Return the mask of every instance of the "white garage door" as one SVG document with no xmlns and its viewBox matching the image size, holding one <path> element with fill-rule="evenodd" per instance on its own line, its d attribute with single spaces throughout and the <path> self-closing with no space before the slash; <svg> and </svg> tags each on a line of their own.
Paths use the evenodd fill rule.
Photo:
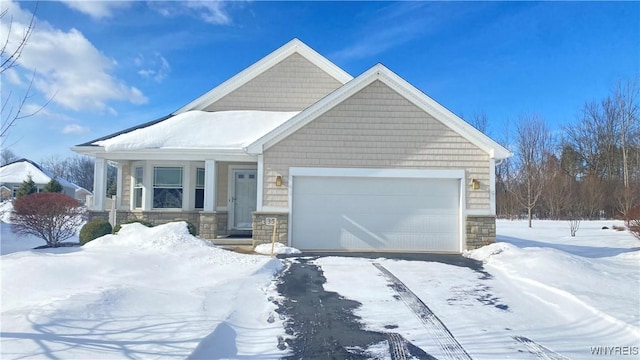
<svg viewBox="0 0 640 360">
<path fill-rule="evenodd" d="M 367 251 L 414 251 L 459 252 L 460 179 L 350 177 L 293 176 L 291 219 L 291 246 L 304 250 Z"/>
</svg>

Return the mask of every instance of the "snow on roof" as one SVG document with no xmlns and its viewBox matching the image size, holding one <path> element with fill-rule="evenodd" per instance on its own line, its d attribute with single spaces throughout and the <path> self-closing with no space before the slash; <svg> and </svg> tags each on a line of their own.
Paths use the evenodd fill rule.
<svg viewBox="0 0 640 360">
<path fill-rule="evenodd" d="M 0 182 L 5 183 L 21 183 L 26 180 L 30 174 L 35 184 L 46 184 L 54 177 L 52 173 L 29 160 L 25 159 L 22 159 L 0 167 Z M 77 190 L 82 188 L 81 187 L 64 179 L 58 177 L 56 180 L 64 187 L 72 188 Z"/>
<path fill-rule="evenodd" d="M 104 147 L 107 152 L 132 150 L 153 149 L 241 149 L 269 132 L 299 113 L 300 112 L 246 111 L 229 111 L 209 112 L 197 110 L 193 110 L 176 115 L 160 122 L 103 140 L 97 141 L 92 144 Z"/>
</svg>

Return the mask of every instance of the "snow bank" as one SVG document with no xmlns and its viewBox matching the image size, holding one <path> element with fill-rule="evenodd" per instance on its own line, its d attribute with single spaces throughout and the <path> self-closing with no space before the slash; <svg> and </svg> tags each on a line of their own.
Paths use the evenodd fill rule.
<svg viewBox="0 0 640 360">
<path fill-rule="evenodd" d="M 289 247 L 281 243 L 275 243 L 273 246 L 273 254 L 298 254 L 302 252 L 295 248 Z M 255 247 L 254 252 L 267 255 L 271 255 L 272 248 L 272 244 L 268 243 L 264 244 L 260 244 Z"/>
<path fill-rule="evenodd" d="M 118 235 L 107 235 L 91 242 L 82 247 L 25 251 L 4 255 L 0 264 L 2 298 L 0 358 L 22 358 L 35 357 L 120 359 L 130 358 L 216 358 L 218 349 L 226 349 L 228 358 L 279 358 L 288 354 L 277 349 L 277 337 L 284 335 L 284 325 L 275 313 L 276 306 L 269 299 L 277 295 L 273 281 L 273 275 L 283 267 L 279 260 L 260 256 L 241 254 L 223 250 L 188 234 L 185 223 L 179 222 L 148 228 L 136 223 L 124 225 Z"/>
<path fill-rule="evenodd" d="M 10 224 L 11 222 L 11 214 L 13 210 L 12 200 L 7 200 L 0 203 L 0 222 L 7 223 L 5 224 Z"/>
<path fill-rule="evenodd" d="M 511 222 L 497 221 L 498 243 L 468 252 L 464 255 L 483 262 L 485 267 L 479 271 L 468 267 L 436 262 L 328 257 L 316 260 L 327 280 L 324 288 L 363 304 L 356 312 L 368 330 L 397 333 L 436 358 L 448 358 L 447 349 L 438 345 L 438 339 L 403 302 L 397 299 L 397 294 L 372 263 L 377 262 L 394 274 L 426 304 L 474 359 L 525 359 L 536 357 L 527 346 L 517 340 L 525 337 L 570 359 L 592 358 L 590 348 L 603 345 L 637 347 L 640 336 L 640 287 L 640 263 L 637 259 L 640 245 L 629 233 L 601 229 L 622 223 L 584 221 L 575 238 L 570 237 L 568 223 L 558 221 L 534 222 L 534 229 L 528 229 L 525 221 Z"/>
<path fill-rule="evenodd" d="M 164 148 L 169 149 L 241 149 L 258 139 L 299 113 L 298 112 L 246 111 L 225 111 L 211 112 L 194 110 L 176 115 L 158 123 L 94 143 L 96 145 L 103 146 L 107 152 L 114 151 Z"/>
<path fill-rule="evenodd" d="M 134 247 L 139 249 L 163 252 L 176 252 L 190 250 L 194 248 L 213 247 L 211 243 L 193 236 L 188 231 L 187 222 L 173 222 L 162 225 L 153 227 L 148 227 L 139 223 L 123 224 L 121 229 L 117 235 L 107 235 L 92 241 L 86 244 L 84 248 L 106 247 L 125 247 L 129 248 Z"/>
</svg>

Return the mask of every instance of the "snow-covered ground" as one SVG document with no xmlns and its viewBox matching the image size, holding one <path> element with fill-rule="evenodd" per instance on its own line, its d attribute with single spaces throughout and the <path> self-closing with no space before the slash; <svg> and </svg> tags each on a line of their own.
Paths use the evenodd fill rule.
<svg viewBox="0 0 640 360">
<path fill-rule="evenodd" d="M 516 339 L 524 337 L 571 359 L 590 358 L 597 347 L 619 347 L 618 353 L 628 352 L 637 355 L 640 342 L 640 243 L 627 232 L 619 232 L 601 227 L 623 226 L 622 222 L 600 221 L 583 222 L 575 238 L 569 237 L 569 224 L 561 221 L 535 221 L 531 230 L 524 221 L 502 221 L 497 222 L 498 242 L 464 255 L 484 262 L 484 272 L 442 263 L 379 259 L 321 258 L 315 262 L 321 266 L 328 281 L 324 288 L 363 303 L 357 312 L 370 330 L 398 333 L 436 358 L 448 358 L 446 353 L 431 336 L 428 330 L 410 310 L 394 298 L 395 292 L 371 263 L 379 263 L 398 277 L 438 316 L 473 359 L 533 358 L 528 348 Z"/>
<path fill-rule="evenodd" d="M 277 349 L 277 337 L 285 335 L 283 321 L 275 313 L 273 298 L 278 297 L 272 279 L 283 263 L 267 256 L 238 254 L 219 249 L 189 235 L 183 222 L 150 228 L 135 224 L 126 225 L 118 235 L 108 235 L 83 247 L 33 250 L 31 243 L 8 232 L 6 224 L 2 224 L 0 268 L 2 297 L 0 358 L 254 358 L 273 359 L 289 354 Z M 357 311 L 368 329 L 398 333 L 433 356 L 448 358 L 421 321 L 400 301 L 372 262 L 380 263 L 407 285 L 441 320 L 473 359 L 534 358 L 525 345 L 517 340 L 525 337 L 568 358 L 591 358 L 591 346 L 630 347 L 628 351 L 637 351 L 640 339 L 640 242 L 627 233 L 601 228 L 622 222 L 583 222 L 575 238 L 570 237 L 568 222 L 536 221 L 532 230 L 522 221 L 498 221 L 498 243 L 464 254 L 485 264 L 483 271 L 436 262 L 329 257 L 316 260 L 328 280 L 324 287 L 363 304 Z"/>
<path fill-rule="evenodd" d="M 139 224 L 124 225 L 118 235 L 108 235 L 80 247 L 15 252 L 1 257 L 2 300 L 0 358 L 120 359 L 125 358 L 251 358 L 260 357 L 277 358 L 284 353 L 277 348 L 277 336 L 284 332 L 282 321 L 274 313 L 275 306 L 268 299 L 276 292 L 271 280 L 281 265 L 280 261 L 265 256 L 237 254 L 217 248 L 188 234 L 186 224 L 181 222 L 148 228 Z M 2 243 L 11 242 L 3 231 Z"/>
</svg>

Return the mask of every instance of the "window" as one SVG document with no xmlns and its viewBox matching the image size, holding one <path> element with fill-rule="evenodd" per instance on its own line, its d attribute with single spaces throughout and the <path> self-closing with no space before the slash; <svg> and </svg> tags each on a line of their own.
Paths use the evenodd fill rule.
<svg viewBox="0 0 640 360">
<path fill-rule="evenodd" d="M 183 191 L 182 178 L 182 172 L 184 170 L 180 167 L 154 167 L 153 196 L 153 208 L 182 208 L 182 195 Z"/>
<path fill-rule="evenodd" d="M 134 208 L 142 208 L 143 186 L 143 167 L 136 167 L 134 170 L 134 194 L 133 192 L 134 200 Z"/>
<path fill-rule="evenodd" d="M 195 209 L 203 209 L 204 205 L 204 194 L 205 172 L 205 168 L 196 168 L 196 175 L 195 198 Z"/>
</svg>

